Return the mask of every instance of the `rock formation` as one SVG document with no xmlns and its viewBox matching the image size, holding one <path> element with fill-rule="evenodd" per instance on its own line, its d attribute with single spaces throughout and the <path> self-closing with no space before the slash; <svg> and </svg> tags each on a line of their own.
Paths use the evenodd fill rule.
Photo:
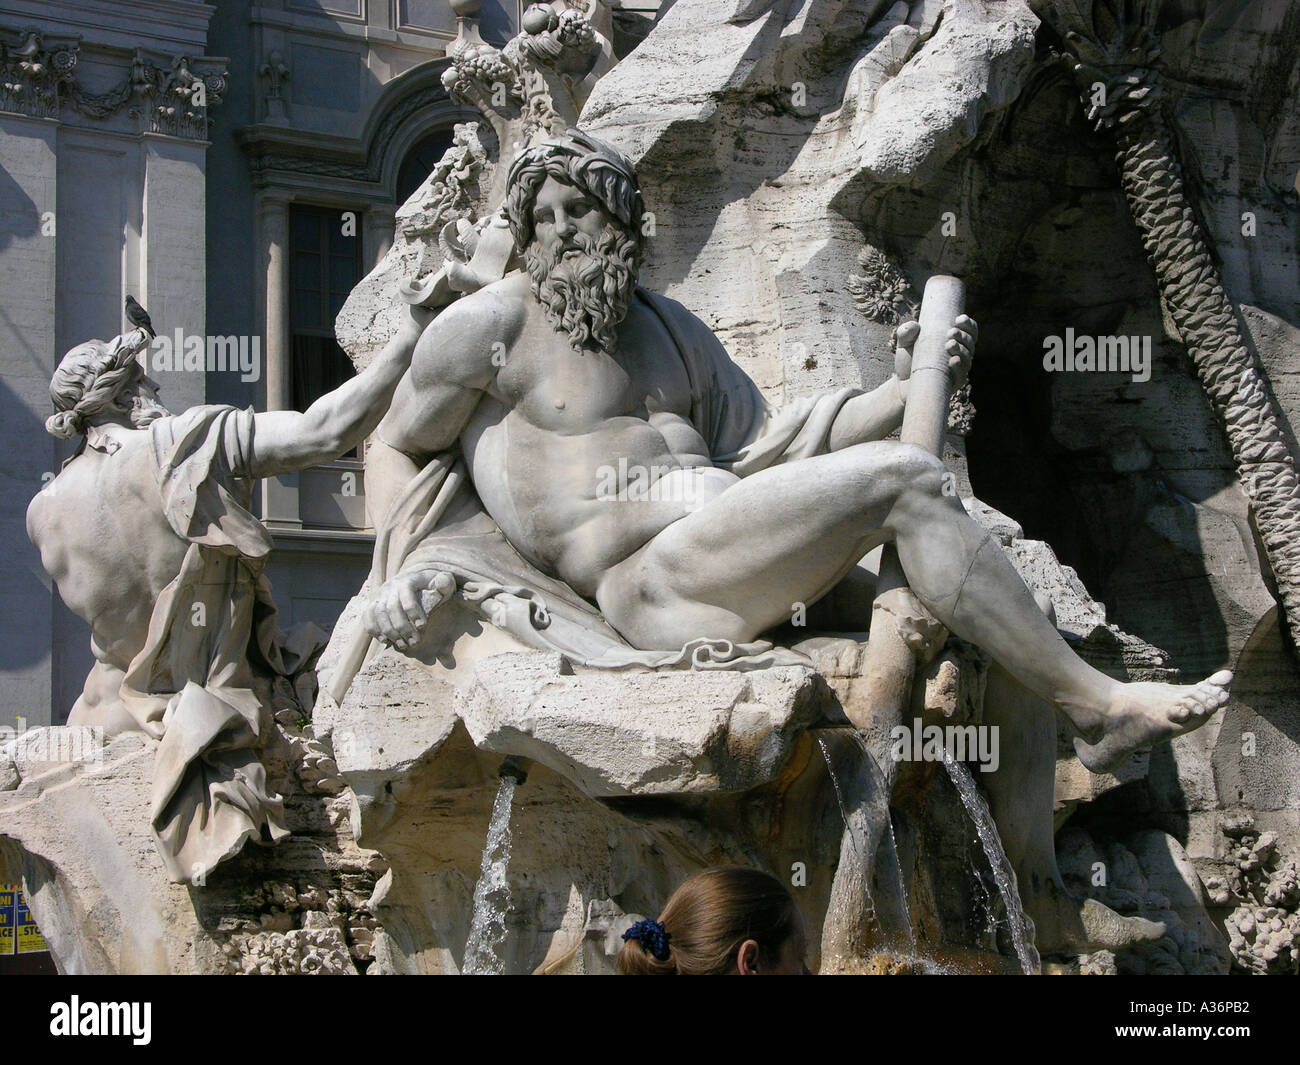
<svg viewBox="0 0 1300 1065">
<path fill-rule="evenodd" d="M 893 336 L 932 274 L 959 275 L 981 332 L 970 381 L 951 407 L 943 459 L 967 511 L 991 534 L 1075 652 L 1111 677 L 1163 683 L 1233 669 L 1233 700 L 1207 725 L 1098 774 L 1086 771 L 1065 728 L 1007 739 L 1008 751 L 1039 750 L 1056 823 L 1021 820 L 978 770 L 1050 972 L 1295 972 L 1300 760 L 1293 541 L 1300 285 L 1295 272 L 1300 158 L 1300 56 L 1295 17 L 1245 3 L 1169 2 L 1140 22 L 1107 0 L 812 0 L 675 0 L 631 54 L 615 56 L 601 4 L 534 7 L 515 42 L 493 50 L 466 23 L 447 80 L 482 111 L 402 211 L 392 252 L 343 308 L 338 337 L 361 367 L 388 341 L 404 298 L 440 310 L 514 265 L 499 207 L 514 150 L 578 122 L 635 162 L 648 215 L 641 281 L 697 314 L 773 404 L 885 383 L 895 371 Z M 953 786 L 933 759 L 905 763 L 883 792 L 850 732 L 866 706 L 865 635 L 786 625 L 776 641 L 800 655 L 753 670 L 607 669 L 539 645 L 487 609 L 500 584 L 440 605 L 432 633 L 406 649 L 370 647 L 362 617 L 387 572 L 381 564 L 340 621 L 319 665 L 323 691 L 310 718 L 278 721 L 273 739 L 292 837 L 226 863 L 203 888 L 165 884 L 136 834 L 151 740 L 123 736 L 94 765 L 56 766 L 0 756 L 0 873 L 24 875 L 37 917 L 65 970 L 457 972 L 464 965 L 483 850 L 504 773 L 513 799 L 501 965 L 505 971 L 608 972 L 621 928 L 659 908 L 685 875 L 714 863 L 756 864 L 790 883 L 827 971 L 1017 970 L 1007 911 Z M 934 630 L 901 718 L 951 727 L 1002 721 L 1010 695 L 980 650 Z M 1071 948 L 1050 901 L 1074 896 L 1113 918 L 1113 948 Z M 1123 367 L 1080 360 L 1071 373 L 1044 357 L 1067 336 L 1127 357 Z M 53 825 L 71 807 L 93 811 L 94 831 L 74 847 Z M 131 921 L 119 918 L 113 878 L 125 869 L 142 884 Z M 880 842 L 865 866 L 847 855 L 855 831 Z M 125 939 L 119 927 L 180 930 Z"/>
</svg>

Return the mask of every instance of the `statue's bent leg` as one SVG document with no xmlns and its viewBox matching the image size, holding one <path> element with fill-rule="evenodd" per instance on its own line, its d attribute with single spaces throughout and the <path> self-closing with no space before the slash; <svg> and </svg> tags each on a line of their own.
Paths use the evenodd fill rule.
<svg viewBox="0 0 1300 1065">
<path fill-rule="evenodd" d="M 1225 670 L 1198 685 L 1124 684 L 1095 670 L 1070 650 L 992 537 L 966 514 L 957 498 L 944 494 L 945 472 L 939 460 L 917 447 L 880 441 L 772 468 L 743 479 L 695 512 L 670 525 L 636 553 L 607 572 L 597 588 L 597 599 L 608 620 L 638 647 L 668 649 L 703 635 L 745 641 L 790 618 L 795 609 L 824 595 L 873 545 L 894 538 L 905 574 L 916 596 L 954 633 L 984 648 L 1027 689 L 1057 705 L 1092 744 L 1081 744 L 1080 755 L 1089 768 L 1103 769 L 1122 761 L 1133 750 L 1198 726 L 1227 701 Z"/>
<path fill-rule="evenodd" d="M 636 553 L 607 572 L 597 588 L 597 600 L 606 617 L 631 642 L 641 647 L 671 649 L 700 636 L 723 637 L 742 643 L 779 624 L 826 593 L 873 547 L 891 537 L 885 525 L 898 495 L 920 470 L 909 447 L 882 441 L 767 469 L 740 481 L 696 511 L 668 526 Z"/>
<path fill-rule="evenodd" d="M 1086 767 L 1097 772 L 1115 768 L 1136 750 L 1199 727 L 1227 702 L 1232 674 L 1224 669 L 1198 684 L 1125 683 L 1106 676 L 1076 656 L 1038 606 L 995 540 L 964 513 L 958 500 L 917 487 L 900 495 L 890 517 L 903 569 L 916 596 L 955 633 L 987 650 L 1010 675 L 1033 693 L 1057 706 L 1081 734 L 1074 745 Z M 951 566 L 932 565 L 933 559 L 961 559 L 967 571 L 954 582 Z"/>
</svg>

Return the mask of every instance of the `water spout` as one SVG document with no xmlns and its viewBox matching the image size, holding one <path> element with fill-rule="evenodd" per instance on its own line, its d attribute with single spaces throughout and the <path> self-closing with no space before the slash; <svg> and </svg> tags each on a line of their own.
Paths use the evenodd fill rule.
<svg viewBox="0 0 1300 1065">
<path fill-rule="evenodd" d="M 506 876 L 512 844 L 510 819 L 515 791 L 528 775 L 522 762 L 509 756 L 499 768 L 499 784 L 493 806 L 481 862 L 480 876 L 474 891 L 471 925 L 462 967 L 463 975 L 504 975 L 504 963 L 499 952 L 506 935 L 505 916 L 509 908 L 510 894 Z"/>
<path fill-rule="evenodd" d="M 894 915 L 905 929 L 913 955 L 918 952 L 917 935 L 911 923 L 911 907 L 907 898 L 907 889 L 902 872 L 902 862 L 898 856 L 898 843 L 893 830 L 893 819 L 889 813 L 889 799 L 885 790 L 884 775 L 862 736 L 855 730 L 849 732 L 862 752 L 861 764 L 870 785 L 867 790 L 875 815 L 884 826 L 883 841 L 887 841 L 893 862 L 894 878 L 898 891 L 897 899 L 901 909 Z M 845 837 L 852 842 L 855 856 L 858 861 L 865 861 L 868 848 L 867 840 L 862 839 L 866 827 L 862 817 L 855 817 L 847 802 L 825 740 L 818 736 L 818 742 L 835 794 L 835 799 L 840 808 L 840 817 L 844 818 Z M 876 914 L 875 901 L 871 896 L 871 889 L 865 884 L 867 908 L 872 914 Z"/>
<path fill-rule="evenodd" d="M 858 836 L 844 797 L 837 774 L 835 772 L 831 756 L 824 739 L 819 737 L 817 742 L 826 765 L 840 812 L 856 854 L 862 853 L 862 848 L 859 843 Z"/>
<path fill-rule="evenodd" d="M 1038 975 L 1041 971 L 1041 960 L 1035 945 L 1035 933 L 1032 921 L 1024 911 L 1015 876 L 988 807 L 965 764 L 955 761 L 946 749 L 943 758 L 944 767 L 976 829 L 978 839 L 990 864 L 996 884 L 1006 909 L 1011 938 L 1022 970 L 1025 974 Z"/>
</svg>

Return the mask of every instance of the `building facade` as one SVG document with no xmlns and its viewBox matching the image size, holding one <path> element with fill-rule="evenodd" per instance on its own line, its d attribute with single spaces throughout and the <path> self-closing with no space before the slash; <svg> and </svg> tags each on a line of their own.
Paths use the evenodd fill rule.
<svg viewBox="0 0 1300 1065">
<path fill-rule="evenodd" d="M 89 628 L 63 606 L 25 533 L 26 505 L 71 454 L 71 447 L 44 432 L 50 377 L 62 353 L 88 338 L 109 338 L 125 329 L 123 298 L 133 295 L 148 309 L 159 336 L 148 367 L 173 411 L 203 402 L 300 409 L 352 372 L 333 337 L 333 318 L 350 288 L 380 260 L 392 240 L 394 208 L 421 182 L 449 142 L 454 123 L 474 114 L 448 99 L 440 80 L 458 17 L 446 0 L 57 0 L 5 0 L 0 6 L 0 525 L 0 672 L 7 682 L 0 723 L 32 726 L 64 721 L 91 664 Z M 269 569 L 285 625 L 313 620 L 327 629 L 366 576 L 372 544 L 360 455 L 265 484 L 260 505 L 277 543 Z M 483 38 L 501 45 L 518 30 L 524 0 L 456 0 L 462 14 L 474 14 Z"/>
</svg>

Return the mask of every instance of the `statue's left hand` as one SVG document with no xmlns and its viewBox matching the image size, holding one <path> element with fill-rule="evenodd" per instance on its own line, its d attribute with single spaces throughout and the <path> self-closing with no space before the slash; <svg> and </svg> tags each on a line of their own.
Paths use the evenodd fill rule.
<svg viewBox="0 0 1300 1065">
<path fill-rule="evenodd" d="M 953 328 L 949 332 L 945 347 L 949 355 L 949 368 L 953 391 L 959 389 L 966 382 L 978 335 L 978 324 L 964 313 L 955 319 Z M 920 324 L 914 320 L 899 325 L 895 335 L 895 360 L 896 374 L 901 382 L 910 378 L 913 348 L 920 333 Z"/>
</svg>

